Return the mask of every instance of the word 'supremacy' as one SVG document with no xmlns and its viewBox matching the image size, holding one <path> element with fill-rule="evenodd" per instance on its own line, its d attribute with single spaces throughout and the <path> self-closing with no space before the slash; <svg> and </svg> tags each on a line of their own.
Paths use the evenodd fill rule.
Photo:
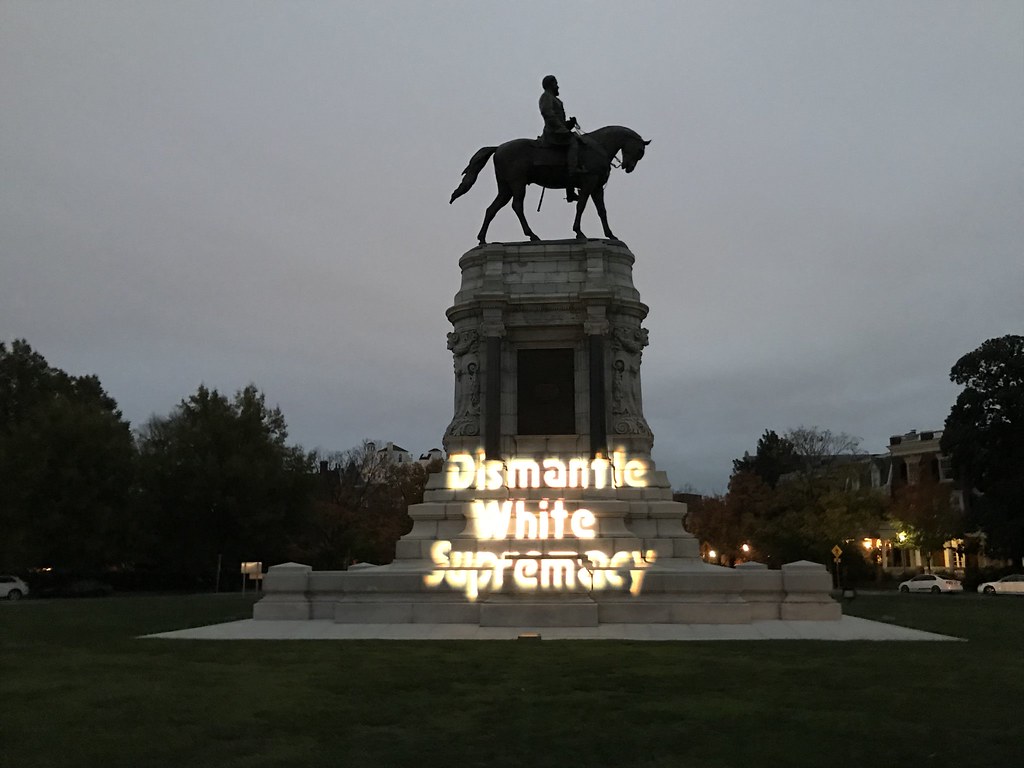
<svg viewBox="0 0 1024 768">
<path fill-rule="evenodd" d="M 428 588 L 444 584 L 464 592 L 471 602 L 481 594 L 510 588 L 521 592 L 586 590 L 595 591 L 611 589 L 639 595 L 645 570 L 656 560 L 653 550 L 618 551 L 610 555 L 594 548 L 581 551 L 584 542 L 597 538 L 597 520 L 592 511 L 580 506 L 570 510 L 564 498 L 544 499 L 530 503 L 523 499 L 472 500 L 469 518 L 471 534 L 480 542 L 509 541 L 510 549 L 496 552 L 493 547 L 471 551 L 453 551 L 450 540 L 437 540 L 429 552 L 435 569 L 423 578 Z M 571 459 L 546 458 L 541 460 L 513 458 L 506 461 L 487 460 L 482 451 L 475 454 L 454 454 L 448 459 L 447 486 L 453 490 L 541 489 L 647 487 L 648 462 L 627 457 L 624 451 L 615 451 L 611 458 Z M 564 542 L 566 548 L 542 552 L 527 543 L 553 540 Z"/>
</svg>

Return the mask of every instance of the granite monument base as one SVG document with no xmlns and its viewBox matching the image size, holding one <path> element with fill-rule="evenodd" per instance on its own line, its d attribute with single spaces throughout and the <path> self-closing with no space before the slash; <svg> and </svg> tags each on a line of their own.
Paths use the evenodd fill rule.
<svg viewBox="0 0 1024 768">
<path fill-rule="evenodd" d="M 409 508 L 413 529 L 397 542 L 395 562 L 381 566 L 357 566 L 341 572 L 318 572 L 294 562 L 272 567 L 264 580 L 264 597 L 254 608 L 255 619 L 331 619 L 341 623 L 464 624 L 497 627 L 591 626 L 628 623 L 738 624 L 761 620 L 839 620 L 841 606 L 830 598 L 831 579 L 823 565 L 796 561 L 774 571 L 752 562 L 733 569 L 709 565 L 700 559 L 698 542 L 684 528 L 686 505 L 674 501 L 669 479 L 652 461 L 653 434 L 644 415 L 640 371 L 649 331 L 641 325 L 649 312 L 633 284 L 634 254 L 619 240 L 491 244 L 471 249 L 460 258 L 461 286 L 446 314 L 454 329 L 448 336 L 455 377 L 454 415 L 444 435 L 447 463 L 428 483 L 423 502 Z"/>
</svg>

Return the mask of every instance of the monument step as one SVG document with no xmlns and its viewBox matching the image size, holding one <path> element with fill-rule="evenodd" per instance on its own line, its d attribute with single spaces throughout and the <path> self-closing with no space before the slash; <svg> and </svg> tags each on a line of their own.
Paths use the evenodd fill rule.
<svg viewBox="0 0 1024 768">
<path fill-rule="evenodd" d="M 588 595 L 554 595 L 550 597 L 533 596 L 526 598 L 522 596 L 509 596 L 497 594 L 479 603 L 480 613 L 479 625 L 483 627 L 594 627 L 599 625 L 598 604 Z"/>
</svg>

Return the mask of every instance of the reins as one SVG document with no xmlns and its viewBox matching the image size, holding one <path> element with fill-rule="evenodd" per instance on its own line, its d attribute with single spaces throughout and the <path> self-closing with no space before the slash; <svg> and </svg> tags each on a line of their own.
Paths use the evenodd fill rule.
<svg viewBox="0 0 1024 768">
<path fill-rule="evenodd" d="M 610 164 L 612 168 L 621 168 L 622 164 L 618 157 L 618 152 L 610 158 Z M 581 128 L 578 121 L 573 131 L 576 135 L 582 138 L 585 132 Z"/>
<path fill-rule="evenodd" d="M 609 161 L 612 168 L 621 168 L 622 162 L 618 157 L 618 153 L 617 153 L 611 157 Z M 581 128 L 579 122 L 577 121 L 576 125 L 572 130 L 573 133 L 582 139 L 585 133 Z M 542 186 L 537 208 L 537 212 L 540 212 L 543 201 L 546 188 Z"/>
</svg>

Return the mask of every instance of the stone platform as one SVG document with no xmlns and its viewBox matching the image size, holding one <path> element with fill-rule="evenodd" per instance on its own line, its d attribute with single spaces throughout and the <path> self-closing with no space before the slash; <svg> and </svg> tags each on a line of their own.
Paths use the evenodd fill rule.
<svg viewBox="0 0 1024 768">
<path fill-rule="evenodd" d="M 454 415 L 443 437 L 447 458 L 443 470 L 430 478 L 423 502 L 410 507 L 413 529 L 397 543 L 395 562 L 384 566 L 361 566 L 338 572 L 317 572 L 294 562 L 272 567 L 264 580 L 265 597 L 254 608 L 255 620 L 328 620 L 345 624 L 472 625 L 482 627 L 599 627 L 607 625 L 747 624 L 759 621 L 837 621 L 841 607 L 828 596 L 832 581 L 823 565 L 797 561 L 774 571 L 752 562 L 732 570 L 702 562 L 697 541 L 685 529 L 686 505 L 674 501 L 669 479 L 650 458 L 654 437 L 644 414 L 640 370 L 649 332 L 642 324 L 648 312 L 632 282 L 634 256 L 621 241 L 594 240 L 489 245 L 472 249 L 460 259 L 462 284 L 447 315 L 454 329 L 448 336 L 455 378 Z"/>
<path fill-rule="evenodd" d="M 255 620 L 327 620 L 349 624 L 446 624 L 488 627 L 595 627 L 608 624 L 744 624 L 760 621 L 806 621 L 839 620 L 842 607 L 829 596 L 830 579 L 823 566 L 811 563 L 792 563 L 779 571 L 741 566 L 733 569 L 698 563 L 649 569 L 643 592 L 639 594 L 572 591 L 541 595 L 510 591 L 489 594 L 471 601 L 463 593 L 452 589 L 438 591 L 427 586 L 428 577 L 437 571 L 430 566 L 412 567 L 407 562 L 336 572 L 315 572 L 307 566 L 288 564 L 272 567 L 264 580 L 264 598 L 253 607 Z"/>
</svg>

